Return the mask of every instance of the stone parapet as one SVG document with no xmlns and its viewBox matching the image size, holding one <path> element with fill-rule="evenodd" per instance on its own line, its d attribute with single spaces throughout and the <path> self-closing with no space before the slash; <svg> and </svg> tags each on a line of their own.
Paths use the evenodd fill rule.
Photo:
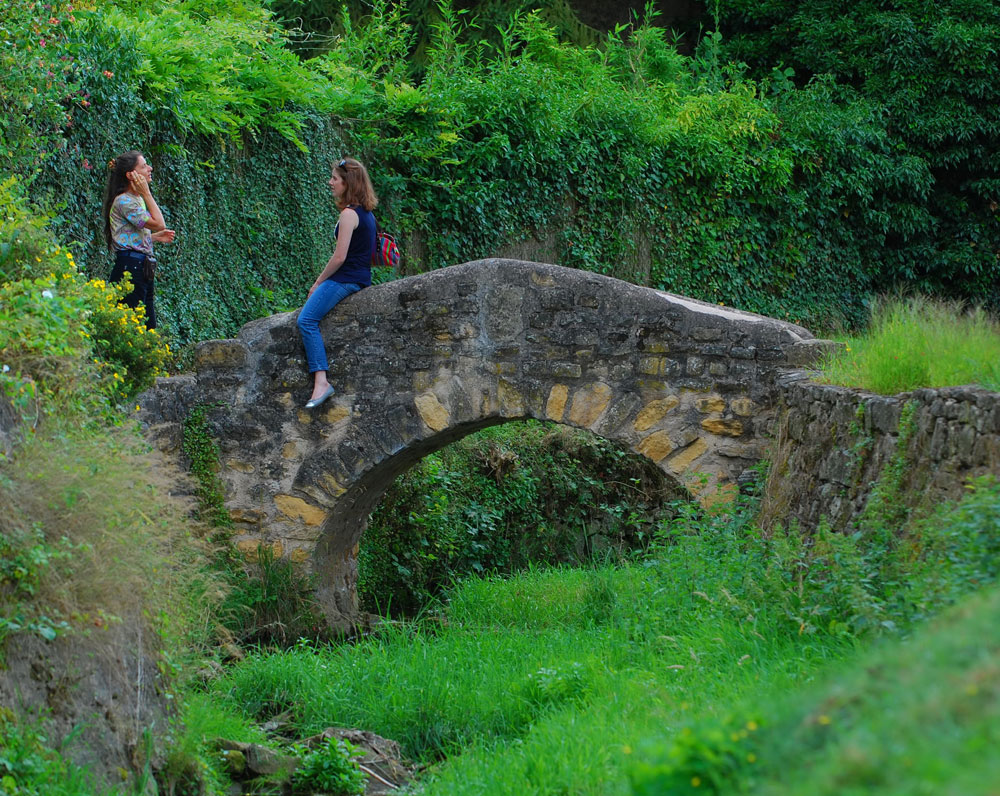
<svg viewBox="0 0 1000 796">
<path fill-rule="evenodd" d="M 901 467 L 900 494 L 905 503 L 913 508 L 930 507 L 943 501 L 960 499 L 970 478 L 1000 472 L 1000 394 L 973 387 L 922 389 L 893 396 L 882 396 L 848 388 L 812 382 L 808 371 L 787 372 L 780 380 L 784 406 L 772 452 L 774 473 L 766 498 L 766 515 L 773 517 L 794 518 L 806 528 L 814 528 L 824 517 L 835 530 L 848 530 L 866 510 L 874 487 L 890 462 L 897 461 Z"/>
</svg>

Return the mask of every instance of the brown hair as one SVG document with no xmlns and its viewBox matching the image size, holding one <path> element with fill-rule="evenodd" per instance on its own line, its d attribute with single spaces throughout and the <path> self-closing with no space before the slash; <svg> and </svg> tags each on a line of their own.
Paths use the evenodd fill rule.
<svg viewBox="0 0 1000 796">
<path fill-rule="evenodd" d="M 112 250 L 110 218 L 110 210 L 115 199 L 122 193 L 129 189 L 130 184 L 126 175 L 134 170 L 137 162 L 142 153 L 136 150 L 130 150 L 109 161 L 108 166 L 108 174 L 104 196 L 102 210 L 104 225 L 104 236 L 107 247 Z"/>
<path fill-rule="evenodd" d="M 343 158 L 333 167 L 347 184 L 344 193 L 337 202 L 338 208 L 342 210 L 350 205 L 360 205 L 370 212 L 378 205 L 378 200 L 365 166 L 357 160 L 352 158 Z"/>
</svg>

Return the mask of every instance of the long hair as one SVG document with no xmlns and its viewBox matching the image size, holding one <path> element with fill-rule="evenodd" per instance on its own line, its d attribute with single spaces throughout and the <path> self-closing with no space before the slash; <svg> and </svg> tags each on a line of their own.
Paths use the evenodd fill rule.
<svg viewBox="0 0 1000 796">
<path fill-rule="evenodd" d="M 350 205 L 360 205 L 370 212 L 378 205 L 378 200 L 366 169 L 362 163 L 353 158 L 342 158 L 334 167 L 347 185 L 344 193 L 337 202 L 338 209 L 342 210 Z"/>
<path fill-rule="evenodd" d="M 109 161 L 107 181 L 103 199 L 102 212 L 104 224 L 104 238 L 109 249 L 113 249 L 111 232 L 110 213 L 112 204 L 119 195 L 129 189 L 130 185 L 127 174 L 135 169 L 138 159 L 143 154 L 135 150 L 130 150 Z"/>
</svg>

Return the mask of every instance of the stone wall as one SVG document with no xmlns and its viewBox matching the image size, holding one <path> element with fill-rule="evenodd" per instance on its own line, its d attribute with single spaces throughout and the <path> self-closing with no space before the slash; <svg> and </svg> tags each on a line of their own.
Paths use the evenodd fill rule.
<svg viewBox="0 0 1000 796">
<path fill-rule="evenodd" d="M 794 517 L 806 528 L 813 528 L 825 516 L 833 528 L 846 531 L 864 512 L 876 483 L 895 456 L 902 466 L 901 494 L 908 506 L 925 509 L 943 501 L 960 499 L 969 478 L 1000 473 L 1000 394 L 973 387 L 922 389 L 894 396 L 884 396 L 809 381 L 810 372 L 792 371 L 780 378 L 785 408 L 778 424 L 773 451 L 773 472 L 763 508 L 768 520 L 785 522 Z"/>
</svg>

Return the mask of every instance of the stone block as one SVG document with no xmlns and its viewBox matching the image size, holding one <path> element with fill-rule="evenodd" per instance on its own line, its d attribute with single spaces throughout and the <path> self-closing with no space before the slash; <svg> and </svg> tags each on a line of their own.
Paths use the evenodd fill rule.
<svg viewBox="0 0 1000 796">
<path fill-rule="evenodd" d="M 746 397 L 737 397 L 730 400 L 730 408 L 733 413 L 740 416 L 747 417 L 751 416 L 757 411 L 757 406 L 754 401 Z"/>
<path fill-rule="evenodd" d="M 239 340 L 210 340 L 199 343 L 196 347 L 194 355 L 194 367 L 199 373 L 204 372 L 223 370 L 237 370 L 242 368 L 246 365 L 249 355 L 249 348 Z"/>
<path fill-rule="evenodd" d="M 656 431 L 641 440 L 636 447 L 637 452 L 658 463 L 668 456 L 675 447 L 669 435 L 666 431 Z"/>
<path fill-rule="evenodd" d="M 328 516 L 326 511 L 305 501 L 298 497 L 285 494 L 277 494 L 274 499 L 274 504 L 280 513 L 293 520 L 300 521 L 309 526 L 317 526 L 322 524 Z"/>
<path fill-rule="evenodd" d="M 442 405 L 435 394 L 431 392 L 425 392 L 415 397 L 414 401 L 418 414 L 426 425 L 433 431 L 441 431 L 448 427 L 450 422 L 450 415 L 448 409 Z"/>
<path fill-rule="evenodd" d="M 599 381 L 577 390 L 573 397 L 568 416 L 569 422 L 584 428 L 590 428 L 598 419 L 607 407 L 613 394 L 612 387 Z"/>
<path fill-rule="evenodd" d="M 688 471 L 696 460 L 698 459 L 708 451 L 709 447 L 708 443 L 702 438 L 699 438 L 680 451 L 667 462 L 667 467 L 675 474 L 680 474 Z"/>
<path fill-rule="evenodd" d="M 744 431 L 743 423 L 739 420 L 735 419 L 725 419 L 707 418 L 701 421 L 701 426 L 707 431 L 716 435 L 737 437 L 742 435 Z"/>
<path fill-rule="evenodd" d="M 724 412 L 726 406 L 725 399 L 719 395 L 712 395 L 707 397 L 697 399 L 694 403 L 698 412 L 705 414 Z"/>
<path fill-rule="evenodd" d="M 634 429 L 638 432 L 644 432 L 659 422 L 671 411 L 679 405 L 680 400 L 677 396 L 671 395 L 667 397 L 649 402 L 639 413 L 633 425 Z"/>
<path fill-rule="evenodd" d="M 552 385 L 546 404 L 546 417 L 550 420 L 557 422 L 561 422 L 568 397 L 568 386 L 561 384 Z"/>
</svg>

